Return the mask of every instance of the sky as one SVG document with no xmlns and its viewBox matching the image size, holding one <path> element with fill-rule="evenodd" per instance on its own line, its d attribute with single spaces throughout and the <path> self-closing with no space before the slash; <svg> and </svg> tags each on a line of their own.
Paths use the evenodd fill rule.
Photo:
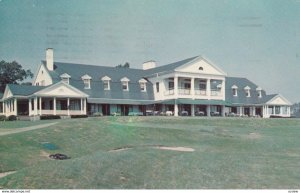
<svg viewBox="0 0 300 193">
<path fill-rule="evenodd" d="M 269 94 L 279 93 L 292 102 L 300 102 L 300 0 L 159 0 L 27 0 L 0 0 L 0 60 L 11 61 L 16 60 L 26 69 L 30 69 L 35 73 L 41 60 L 45 60 L 45 48 L 54 48 L 54 61 L 110 66 L 115 66 L 129 61 L 131 68 L 142 68 L 142 63 L 151 60 L 155 60 L 158 66 L 174 62 L 198 55 L 204 56 L 226 72 L 228 76 L 245 77 L 264 89 Z"/>
</svg>

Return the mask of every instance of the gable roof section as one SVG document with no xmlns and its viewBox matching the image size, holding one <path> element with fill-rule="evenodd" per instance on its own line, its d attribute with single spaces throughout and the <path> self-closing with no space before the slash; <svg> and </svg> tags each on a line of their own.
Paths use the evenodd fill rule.
<svg viewBox="0 0 300 193">
<path fill-rule="evenodd" d="M 192 61 L 198 57 L 200 56 L 196 56 L 194 57 L 193 57 L 176 62 L 165 65 L 150 69 L 146 70 L 145 69 L 146 76 L 150 76 L 155 74 L 158 73 L 171 72 L 173 71 L 180 66 L 181 66 Z"/>
<path fill-rule="evenodd" d="M 272 104 L 277 105 L 292 105 L 292 103 L 286 99 L 286 98 L 279 94 L 274 95 L 276 96 L 270 97 L 270 99 L 266 101 L 267 104 L 271 104 L 272 106 Z"/>
<path fill-rule="evenodd" d="M 27 96 L 33 94 L 38 91 L 43 89 L 47 87 L 43 86 L 37 86 L 25 85 L 9 84 L 7 86 L 13 95 L 22 96 Z"/>
<path fill-rule="evenodd" d="M 264 104 L 268 99 L 274 95 L 266 95 L 266 92 L 263 90 L 261 91 L 262 97 L 258 97 L 256 89 L 258 86 L 254 83 L 246 78 L 232 77 L 226 77 L 225 82 L 225 100 L 230 103 L 235 104 L 245 104 L 243 105 L 252 104 Z M 233 85 L 237 87 L 237 96 L 233 96 L 232 89 Z M 245 88 L 251 88 L 250 91 L 250 97 L 246 96 Z"/>
</svg>

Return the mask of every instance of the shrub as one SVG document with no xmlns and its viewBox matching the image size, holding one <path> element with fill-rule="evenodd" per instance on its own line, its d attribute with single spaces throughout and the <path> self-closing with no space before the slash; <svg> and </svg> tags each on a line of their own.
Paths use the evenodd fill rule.
<svg viewBox="0 0 300 193">
<path fill-rule="evenodd" d="M 4 121 L 7 120 L 5 115 L 0 115 L 0 121 Z"/>
<path fill-rule="evenodd" d="M 89 116 L 85 115 L 71 115 L 71 118 L 87 118 Z"/>
<path fill-rule="evenodd" d="M 9 121 L 16 121 L 17 120 L 17 116 L 13 115 L 11 115 L 6 119 Z"/>
<path fill-rule="evenodd" d="M 58 115 L 41 115 L 40 118 L 40 120 L 45 120 L 54 119 L 58 119 L 62 118 Z"/>
<path fill-rule="evenodd" d="M 97 112 L 93 113 L 93 116 L 102 116 L 104 115 L 100 112 Z"/>
</svg>

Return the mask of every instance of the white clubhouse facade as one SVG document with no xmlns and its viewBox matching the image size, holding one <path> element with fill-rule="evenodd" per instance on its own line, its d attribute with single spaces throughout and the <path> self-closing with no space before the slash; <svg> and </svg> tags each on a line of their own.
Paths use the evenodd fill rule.
<svg viewBox="0 0 300 193">
<path fill-rule="evenodd" d="M 245 78 L 230 77 L 220 68 L 203 57 L 199 56 L 157 67 L 154 61 L 150 61 L 143 64 L 143 69 L 133 69 L 68 63 L 54 62 L 53 49 L 49 48 L 46 52 L 46 61 L 42 61 L 32 82 L 32 86 L 20 85 L 7 85 L 4 92 L 0 98 L 0 115 L 11 116 L 9 115 L 36 117 L 43 115 L 60 115 L 64 116 L 101 114 L 106 115 L 134 115 L 167 114 L 177 116 L 185 115 L 192 116 L 251 116 L 267 118 L 272 117 L 290 117 L 290 110 L 291 104 L 286 98 L 279 94 L 268 95 L 262 88 Z"/>
</svg>

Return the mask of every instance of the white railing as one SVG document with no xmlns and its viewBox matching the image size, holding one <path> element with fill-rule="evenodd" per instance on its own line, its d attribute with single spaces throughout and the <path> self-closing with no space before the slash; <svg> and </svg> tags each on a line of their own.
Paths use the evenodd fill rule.
<svg viewBox="0 0 300 193">
<path fill-rule="evenodd" d="M 42 110 L 42 115 L 54 115 L 54 110 Z M 56 115 L 68 115 L 68 110 L 56 110 Z M 80 115 L 81 113 L 81 111 L 79 110 L 69 110 L 70 115 Z"/>
<path fill-rule="evenodd" d="M 43 110 L 41 111 L 42 115 L 53 115 L 54 113 L 54 111 L 52 110 Z M 39 109 L 38 112 L 39 114 Z"/>
<path fill-rule="evenodd" d="M 211 90 L 210 93 L 211 91 L 211 96 L 222 96 L 222 92 L 219 90 Z"/>
<path fill-rule="evenodd" d="M 79 110 L 70 110 L 70 115 L 80 115 L 81 113 L 81 111 Z"/>
<path fill-rule="evenodd" d="M 181 95 L 190 95 L 191 93 L 191 89 L 181 88 L 178 89 L 178 94 Z"/>
<path fill-rule="evenodd" d="M 172 95 L 174 95 L 174 89 L 169 89 L 168 91 L 167 89 L 164 93 L 165 96 Z"/>
<path fill-rule="evenodd" d="M 199 95 L 206 96 L 206 90 L 199 89 L 195 89 L 194 93 L 195 91 L 195 95 Z"/>
</svg>

